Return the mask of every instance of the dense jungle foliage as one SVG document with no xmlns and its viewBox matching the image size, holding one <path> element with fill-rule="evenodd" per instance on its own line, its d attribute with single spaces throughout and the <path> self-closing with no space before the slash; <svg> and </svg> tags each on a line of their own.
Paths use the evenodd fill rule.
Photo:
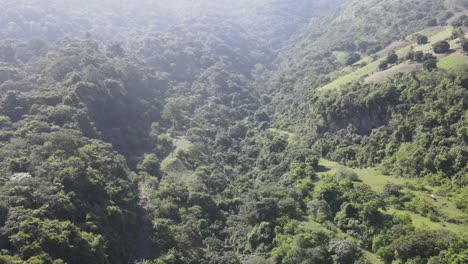
<svg viewBox="0 0 468 264">
<path fill-rule="evenodd" d="M 305 0 L 175 1 L 2 0 L 0 16 L 0 264 L 119 263 L 153 264 L 216 263 L 279 264 L 363 264 L 367 263 L 468 264 L 468 94 L 468 66 L 447 69 L 443 67 L 455 57 L 468 65 L 465 44 L 467 4 L 465 0 Z M 375 70 L 329 89 L 325 86 L 376 64 Z M 389 74 L 383 80 L 371 81 L 378 74 Z M 437 53 L 439 42 L 448 48 Z M 410 71 L 389 72 L 414 66 Z"/>
</svg>

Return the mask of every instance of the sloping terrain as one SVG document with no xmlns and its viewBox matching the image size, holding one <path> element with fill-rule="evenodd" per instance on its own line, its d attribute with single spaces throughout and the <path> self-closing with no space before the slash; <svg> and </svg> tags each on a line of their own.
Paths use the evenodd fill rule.
<svg viewBox="0 0 468 264">
<path fill-rule="evenodd" d="M 121 263 L 152 264 L 295 264 L 300 263 L 345 264 L 392 263 L 425 264 L 468 263 L 468 125 L 467 121 L 468 97 L 467 43 L 468 7 L 463 0 L 323 0 L 159 1 L 110 1 L 6 0 L 0 13 L 0 264 Z"/>
</svg>

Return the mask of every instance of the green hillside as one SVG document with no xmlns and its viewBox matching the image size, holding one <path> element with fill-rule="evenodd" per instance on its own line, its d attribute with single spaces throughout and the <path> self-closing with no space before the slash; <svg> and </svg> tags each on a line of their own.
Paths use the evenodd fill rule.
<svg viewBox="0 0 468 264">
<path fill-rule="evenodd" d="M 246 0 L 234 1 L 200 0 L 149 1 L 69 0 L 4 0 L 0 14 L 0 264 L 389 264 L 468 264 L 468 3 L 463 0 Z"/>
</svg>

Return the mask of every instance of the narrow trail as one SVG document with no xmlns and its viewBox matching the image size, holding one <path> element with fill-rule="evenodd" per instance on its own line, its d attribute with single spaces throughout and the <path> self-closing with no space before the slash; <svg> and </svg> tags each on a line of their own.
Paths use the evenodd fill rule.
<svg viewBox="0 0 468 264">
<path fill-rule="evenodd" d="M 186 136 L 177 136 L 172 148 L 171 152 L 166 156 L 164 160 L 169 158 L 173 158 L 175 154 L 176 154 L 178 149 L 182 143 L 185 137 Z"/>
<path fill-rule="evenodd" d="M 153 229 L 151 220 L 151 216 L 146 208 L 148 203 L 144 196 L 143 187 L 143 179 L 138 184 L 138 191 L 137 189 L 139 211 L 141 218 L 140 226 L 136 243 L 135 253 L 134 257 L 134 261 L 139 261 L 151 255 L 151 237 L 153 233 L 152 230 Z M 177 136 L 171 151 L 163 160 L 174 157 L 178 149 L 183 141 L 185 137 L 183 136 Z"/>
<path fill-rule="evenodd" d="M 143 183 L 140 181 L 138 184 L 138 205 L 141 217 L 140 226 L 136 243 L 135 256 L 134 260 L 142 260 L 146 257 L 150 255 L 151 243 L 152 225 L 150 215 L 146 208 L 147 206 L 147 202 L 144 198 L 143 191 Z"/>
</svg>

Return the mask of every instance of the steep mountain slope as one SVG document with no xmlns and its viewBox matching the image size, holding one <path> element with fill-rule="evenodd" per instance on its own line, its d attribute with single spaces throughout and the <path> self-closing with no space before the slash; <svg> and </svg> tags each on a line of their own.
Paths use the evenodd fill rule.
<svg viewBox="0 0 468 264">
<path fill-rule="evenodd" d="M 139 263 L 143 264 L 220 263 L 319 263 L 323 264 L 374 263 L 465 263 L 467 259 L 467 125 L 466 120 L 468 75 L 459 61 L 466 59 L 461 50 L 464 34 L 463 1 L 380 0 L 288 1 L 284 0 L 198 1 L 179 0 L 169 1 L 6 1 L 0 17 L 0 232 L 0 263 Z M 434 43 L 452 37 L 452 26 L 456 29 L 450 44 L 454 52 L 428 55 Z M 390 71 L 400 69 L 405 65 L 416 65 L 422 69 L 391 76 Z M 432 43 L 417 45 L 418 34 L 427 36 Z M 458 66 L 462 69 L 449 72 L 434 67 Z"/>
<path fill-rule="evenodd" d="M 468 58 L 462 48 L 465 42 L 466 30 L 458 21 L 463 21 L 466 10 L 462 2 L 448 1 L 382 1 L 378 3 L 370 1 L 348 2 L 322 27 L 328 30 L 320 31 L 312 26 L 298 37 L 297 41 L 284 50 L 277 62 L 277 69 L 269 73 L 270 81 L 265 91 L 272 95 L 273 104 L 268 108 L 273 115 L 277 127 L 298 133 L 306 138 L 311 148 L 325 157 L 353 167 L 378 167 L 382 174 L 405 178 L 415 178 L 425 196 L 434 198 L 430 203 L 426 198 L 412 198 L 419 206 L 398 202 L 394 205 L 400 210 L 408 210 L 427 217 L 426 222 L 453 222 L 451 215 L 457 215 L 457 219 L 466 219 L 466 209 L 461 200 L 466 199 L 468 172 L 466 146 L 466 82 Z M 450 48 L 447 52 L 437 52 L 434 46 L 446 40 Z M 447 213 L 447 203 L 453 203 L 462 211 L 455 214 Z M 379 173 L 374 173 L 375 180 L 368 180 L 373 184 L 380 181 L 384 183 L 392 178 L 387 179 Z M 438 206 L 435 195 L 448 197 L 448 202 Z M 418 43 L 420 35 L 427 37 L 427 43 Z M 466 223 L 462 220 L 460 228 L 465 230 Z M 412 220 L 419 221 L 420 216 L 414 216 Z M 394 62 L 389 62 L 391 56 L 396 58 Z M 419 53 L 422 59 L 414 58 Z"/>
</svg>

